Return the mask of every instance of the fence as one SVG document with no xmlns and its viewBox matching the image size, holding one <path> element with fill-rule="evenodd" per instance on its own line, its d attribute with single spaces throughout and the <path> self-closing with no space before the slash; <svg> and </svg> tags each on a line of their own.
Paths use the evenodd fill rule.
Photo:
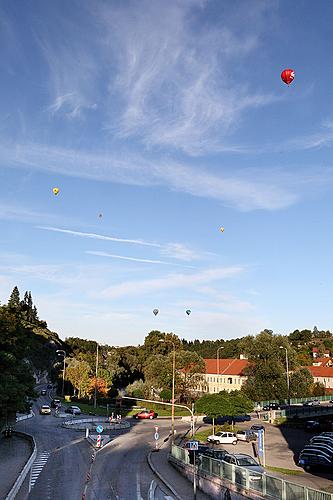
<svg viewBox="0 0 333 500">
<path fill-rule="evenodd" d="M 265 472 L 262 474 L 258 472 L 250 471 L 246 468 L 227 463 L 201 454 L 198 466 L 198 471 L 210 476 L 217 477 L 224 481 L 228 481 L 241 490 L 244 495 L 249 491 L 257 493 L 257 498 L 267 498 L 273 500 L 333 500 L 333 494 L 314 489 L 281 479 Z M 171 455 L 177 460 L 190 466 L 188 450 L 172 444 Z"/>
</svg>

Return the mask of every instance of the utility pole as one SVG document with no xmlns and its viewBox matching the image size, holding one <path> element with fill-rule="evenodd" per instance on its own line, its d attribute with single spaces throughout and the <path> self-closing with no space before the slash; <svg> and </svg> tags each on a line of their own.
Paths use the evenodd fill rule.
<svg viewBox="0 0 333 500">
<path fill-rule="evenodd" d="M 62 386 L 62 398 L 64 398 L 64 386 L 65 376 L 65 372 L 66 364 L 65 366 L 66 356 L 66 351 L 62 350 L 56 350 L 56 354 L 64 356 L 63 357 L 63 369 Z"/>
</svg>

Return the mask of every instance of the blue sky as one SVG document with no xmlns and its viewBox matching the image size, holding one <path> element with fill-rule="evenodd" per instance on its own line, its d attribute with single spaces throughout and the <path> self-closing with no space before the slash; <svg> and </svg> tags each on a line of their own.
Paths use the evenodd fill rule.
<svg viewBox="0 0 333 500">
<path fill-rule="evenodd" d="M 180 0 L 167 1 L 44 1 L 2 0 L 0 7 L 1 92 L 0 97 L 0 302 L 5 303 L 14 286 L 31 291 L 41 317 L 62 337 L 76 336 L 114 345 L 140 344 L 150 330 L 170 331 L 190 340 L 240 337 L 267 328 L 284 335 L 297 328 L 332 329 L 332 225 L 333 67 L 330 63 L 333 38 L 331 28 L 333 2 L 323 0 L 318 9 L 311 2 Z M 292 67 L 295 71 L 295 81 L 288 87 L 279 79 L 282 69 Z M 61 190 L 56 197 L 51 191 L 56 185 Z M 161 310 L 156 317 L 151 313 L 154 308 Z"/>
</svg>

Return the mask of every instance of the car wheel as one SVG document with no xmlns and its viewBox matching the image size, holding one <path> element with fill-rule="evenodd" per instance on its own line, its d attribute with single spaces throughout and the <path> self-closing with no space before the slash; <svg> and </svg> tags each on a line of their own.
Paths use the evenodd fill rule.
<svg viewBox="0 0 333 500">
<path fill-rule="evenodd" d="M 237 443 L 237 440 L 236 440 L 231 443 L 234 445 L 238 444 Z"/>
<path fill-rule="evenodd" d="M 153 419 L 154 417 L 152 415 L 148 418 L 150 419 Z"/>
<path fill-rule="evenodd" d="M 305 465 L 304 468 L 305 471 L 310 472 L 311 468 L 310 465 Z"/>
</svg>

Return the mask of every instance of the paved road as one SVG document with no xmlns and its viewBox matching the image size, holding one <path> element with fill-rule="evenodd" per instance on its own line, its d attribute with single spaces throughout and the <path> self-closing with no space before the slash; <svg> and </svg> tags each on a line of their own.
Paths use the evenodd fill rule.
<svg viewBox="0 0 333 500">
<path fill-rule="evenodd" d="M 98 452 L 92 465 L 92 448 L 85 439 L 85 432 L 61 428 L 62 419 L 54 417 L 54 409 L 51 416 L 38 414 L 39 407 L 50 402 L 49 396 L 39 397 L 34 409 L 35 414 L 34 418 L 17 423 L 16 429 L 34 435 L 38 451 L 37 458 L 33 465 L 31 477 L 31 493 L 27 493 L 28 488 L 26 483 L 17 497 L 17 500 L 57 500 L 62 499 L 81 500 L 83 492 L 86 491 L 86 500 L 174 500 L 172 492 L 152 473 L 147 461 L 147 454 L 155 446 L 154 433 L 158 424 L 161 442 L 170 432 L 170 420 L 137 421 L 133 419 L 129 430 L 111 431 L 112 443 Z M 180 495 L 191 487 L 190 483 L 176 471 L 165 459 L 159 468 L 161 473 L 166 470 L 173 474 L 173 486 Z M 190 424 L 176 421 L 176 428 L 181 431 L 187 430 Z M 197 500 L 206 500 L 207 496 L 200 492 Z M 87 482 L 87 473 L 91 470 L 91 479 Z M 185 493 L 184 500 L 190 497 Z M 152 491 L 156 492 L 151 496 Z"/>
<path fill-rule="evenodd" d="M 112 444 L 98 452 L 92 471 L 92 479 L 88 486 L 87 497 L 91 500 L 137 500 L 148 499 L 152 481 L 156 482 L 158 486 L 155 496 L 156 499 L 174 498 L 171 491 L 159 480 L 151 470 L 147 462 L 147 455 L 155 446 L 154 434 L 156 425 L 158 425 L 161 443 L 168 435 L 170 428 L 170 421 L 164 420 L 146 421 L 133 421 L 133 426 L 127 431 L 123 432 L 114 439 Z M 188 498 L 188 489 L 192 491 L 190 483 L 178 473 L 167 461 L 165 453 L 163 462 L 158 469 L 166 477 L 171 469 L 174 474 L 172 485 L 184 500 Z M 187 430 L 188 425 L 177 421 L 176 428 L 183 431 Z M 197 500 L 204 500 L 209 498 L 200 492 Z"/>
</svg>

